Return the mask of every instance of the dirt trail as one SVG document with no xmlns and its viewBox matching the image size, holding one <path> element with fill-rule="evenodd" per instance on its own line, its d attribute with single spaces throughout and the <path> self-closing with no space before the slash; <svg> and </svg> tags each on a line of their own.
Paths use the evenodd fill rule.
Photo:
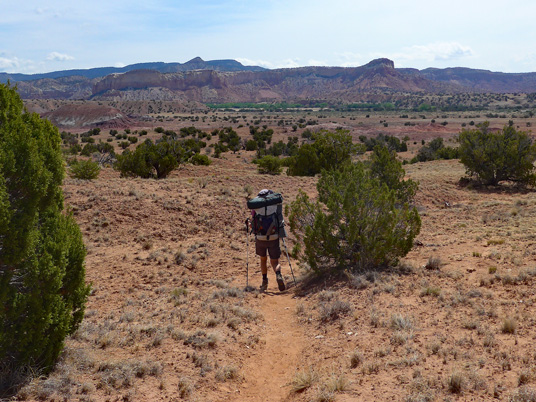
<svg viewBox="0 0 536 402">
<path fill-rule="evenodd" d="M 265 402 L 286 400 L 290 392 L 290 384 L 295 373 L 298 360 L 301 352 L 308 345 L 302 329 L 296 319 L 296 301 L 291 290 L 281 293 L 274 289 L 269 289 L 261 301 L 261 311 L 264 317 L 264 332 L 261 339 L 264 345 L 248 357 L 242 369 L 244 381 L 239 390 L 240 401 L 261 401 Z M 274 281 L 269 285 L 272 287 L 276 286 Z"/>
</svg>

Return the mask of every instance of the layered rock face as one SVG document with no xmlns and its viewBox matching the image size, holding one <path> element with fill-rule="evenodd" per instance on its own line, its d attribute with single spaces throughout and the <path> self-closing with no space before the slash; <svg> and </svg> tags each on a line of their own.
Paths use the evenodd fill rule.
<svg viewBox="0 0 536 402">
<path fill-rule="evenodd" d="M 148 100 L 169 100 L 207 102 L 249 102 L 310 99 L 334 100 L 352 102 L 360 99 L 360 94 L 379 92 L 428 92 L 432 93 L 489 92 L 536 92 L 536 73 L 510 74 L 464 68 L 431 69 L 396 69 L 392 60 L 383 58 L 374 60 L 363 66 L 350 68 L 336 67 L 308 67 L 268 70 L 257 67 L 247 67 L 233 60 L 223 60 L 206 62 L 198 57 L 186 63 L 146 63 L 128 66 L 118 72 L 97 78 L 98 72 L 109 72 L 110 68 L 100 68 L 81 72 L 87 75 L 64 76 L 60 72 L 45 74 L 46 78 L 29 81 L 18 81 L 19 92 L 24 99 L 47 99 Z"/>
<path fill-rule="evenodd" d="M 310 98 L 351 100 L 361 93 L 373 89 L 390 89 L 408 91 L 435 91 L 448 89 L 446 84 L 437 83 L 422 77 L 405 75 L 395 70 L 393 61 L 386 59 L 378 59 L 364 66 L 353 68 L 331 67 L 309 67 L 260 71 L 225 72 L 210 70 L 202 70 L 163 74 L 155 71 L 141 70 L 109 75 L 93 85 L 93 98 L 105 98 L 112 93 L 117 97 L 117 91 L 145 90 L 149 88 L 159 88 L 175 92 L 178 98 L 185 98 L 202 102 L 223 102 L 234 101 L 251 102 Z"/>
<path fill-rule="evenodd" d="M 96 127 L 107 128 L 121 128 L 130 127 L 134 122 L 118 109 L 107 106 L 87 103 L 89 104 L 68 105 L 64 105 L 53 111 L 42 114 L 43 117 L 49 120 L 58 127 L 67 129 Z"/>
</svg>

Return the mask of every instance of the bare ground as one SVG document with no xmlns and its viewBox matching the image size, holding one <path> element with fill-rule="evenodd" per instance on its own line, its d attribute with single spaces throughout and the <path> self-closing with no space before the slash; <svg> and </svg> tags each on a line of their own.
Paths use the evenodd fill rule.
<svg viewBox="0 0 536 402">
<path fill-rule="evenodd" d="M 36 379 L 18 394 L 20 400 L 150 401 L 434 401 L 532 400 L 536 384 L 535 319 L 536 237 L 536 193 L 501 189 L 476 189 L 459 187 L 458 180 L 465 173 L 458 161 L 441 161 L 406 166 L 408 176 L 421 182 L 417 200 L 423 223 L 416 245 L 400 266 L 386 271 L 355 274 L 346 281 L 304 286 L 302 266 L 292 263 L 300 286 L 278 293 L 272 272 L 269 292 L 243 292 L 246 276 L 245 198 L 263 187 L 281 191 L 289 204 L 300 188 L 314 196 L 315 178 L 271 177 L 258 175 L 247 154 L 228 154 L 208 167 L 186 167 L 164 180 L 121 179 L 116 172 L 106 168 L 94 183 L 67 179 L 64 187 L 67 201 L 82 229 L 88 250 L 87 277 L 93 287 L 83 324 L 68 343 L 61 361 L 50 379 Z M 249 283 L 258 286 L 261 276 L 249 242 Z M 282 262 L 287 283 L 293 284 L 287 261 Z M 339 312 L 334 316 L 325 315 L 329 309 Z"/>
</svg>

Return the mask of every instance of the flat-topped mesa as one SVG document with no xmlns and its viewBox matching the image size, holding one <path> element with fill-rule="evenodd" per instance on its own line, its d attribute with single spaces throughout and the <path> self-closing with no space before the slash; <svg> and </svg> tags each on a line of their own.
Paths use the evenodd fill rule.
<svg viewBox="0 0 536 402">
<path fill-rule="evenodd" d="M 368 68 L 377 67 L 381 66 L 384 67 L 393 68 L 394 70 L 394 63 L 392 60 L 385 58 L 379 58 L 371 61 L 362 67 Z"/>
</svg>

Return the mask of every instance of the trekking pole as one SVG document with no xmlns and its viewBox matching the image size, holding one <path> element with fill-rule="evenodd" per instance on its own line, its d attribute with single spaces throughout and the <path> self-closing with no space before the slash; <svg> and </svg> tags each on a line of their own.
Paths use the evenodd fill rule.
<svg viewBox="0 0 536 402">
<path fill-rule="evenodd" d="M 245 221 L 246 229 L 246 241 L 247 247 L 246 252 L 247 256 L 246 273 L 246 291 L 248 290 L 249 286 L 249 241 L 249 237 L 248 232 L 249 228 L 248 223 L 249 219 L 248 217 Z"/>
<path fill-rule="evenodd" d="M 295 286 L 297 286 L 295 277 L 293 271 L 289 256 L 288 251 L 285 240 L 284 236 L 283 238 L 282 238 L 285 249 L 285 253 L 286 253 L 290 268 L 293 278 Z"/>
</svg>

